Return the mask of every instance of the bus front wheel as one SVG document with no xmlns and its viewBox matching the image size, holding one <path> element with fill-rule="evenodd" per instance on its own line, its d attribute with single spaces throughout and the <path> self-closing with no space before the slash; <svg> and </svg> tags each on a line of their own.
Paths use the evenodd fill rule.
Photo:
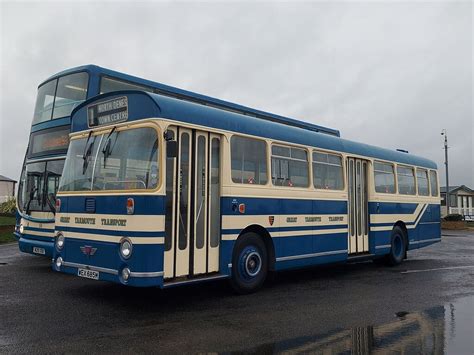
<svg viewBox="0 0 474 355">
<path fill-rule="evenodd" d="M 268 270 L 268 255 L 263 241 L 259 235 L 255 233 L 250 232 L 244 234 L 237 239 L 234 249 L 232 264 L 232 270 L 231 285 L 239 294 L 246 294 L 254 292 L 262 286 L 267 276 Z"/>
</svg>

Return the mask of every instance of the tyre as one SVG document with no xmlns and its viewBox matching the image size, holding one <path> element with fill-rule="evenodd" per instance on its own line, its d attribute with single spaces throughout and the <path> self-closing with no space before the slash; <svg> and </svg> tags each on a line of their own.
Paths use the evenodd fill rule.
<svg viewBox="0 0 474 355">
<path fill-rule="evenodd" d="M 246 233 L 239 237 L 234 247 L 234 251 L 232 261 L 232 270 L 231 285 L 239 294 L 246 294 L 254 292 L 262 286 L 267 276 L 268 270 L 268 255 L 263 240 L 258 234 L 249 232 L 251 233 Z"/>
<path fill-rule="evenodd" d="M 404 230 L 398 226 L 393 228 L 391 238 L 391 246 L 390 253 L 388 254 L 386 259 L 388 264 L 391 266 L 395 266 L 401 264 L 406 255 L 407 246 L 406 241 L 407 239 Z"/>
</svg>

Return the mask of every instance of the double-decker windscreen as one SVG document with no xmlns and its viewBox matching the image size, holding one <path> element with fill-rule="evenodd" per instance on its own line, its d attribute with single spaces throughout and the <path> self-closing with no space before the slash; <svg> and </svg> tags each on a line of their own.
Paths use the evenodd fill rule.
<svg viewBox="0 0 474 355">
<path fill-rule="evenodd" d="M 54 208 L 55 200 L 55 196 L 59 186 L 59 181 L 64 165 L 64 159 L 53 160 L 29 163 L 24 166 L 21 177 L 18 196 L 18 205 L 21 211 L 28 214 L 32 211 L 43 212 L 51 212 Z"/>
<path fill-rule="evenodd" d="M 72 139 L 69 148 L 64 170 L 64 174 L 61 180 L 59 190 L 65 192 L 70 191 L 135 190 L 155 189 L 158 185 L 159 174 L 158 153 L 158 138 L 157 131 L 150 127 L 143 127 L 126 130 L 113 130 L 104 134 L 92 135 L 82 138 Z"/>
<path fill-rule="evenodd" d="M 72 110 L 83 101 L 85 100 L 87 95 L 88 75 L 86 72 L 81 72 L 60 77 L 60 78 L 51 80 L 39 87 L 38 91 L 33 120 L 32 125 L 50 120 L 69 116 Z"/>
</svg>

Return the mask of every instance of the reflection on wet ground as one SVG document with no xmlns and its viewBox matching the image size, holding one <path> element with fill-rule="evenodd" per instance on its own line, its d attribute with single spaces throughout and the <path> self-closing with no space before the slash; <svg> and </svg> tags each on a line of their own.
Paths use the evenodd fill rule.
<svg viewBox="0 0 474 355">
<path fill-rule="evenodd" d="M 469 354 L 474 354 L 474 296 L 459 299 L 444 305 L 431 308 L 421 312 L 412 312 L 402 311 L 395 313 L 393 321 L 381 325 L 373 326 L 356 327 L 349 329 L 331 331 L 325 334 L 311 335 L 269 344 L 264 344 L 258 347 L 234 352 L 234 354 L 273 353 L 301 353 L 324 354 L 384 354 L 388 353 L 403 354 L 454 354 L 458 355 Z"/>
</svg>

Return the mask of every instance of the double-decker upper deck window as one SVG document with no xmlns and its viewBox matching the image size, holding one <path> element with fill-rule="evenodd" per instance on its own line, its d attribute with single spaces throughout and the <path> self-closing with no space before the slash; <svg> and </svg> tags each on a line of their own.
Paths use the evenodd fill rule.
<svg viewBox="0 0 474 355">
<path fill-rule="evenodd" d="M 344 183 L 342 163 L 342 159 L 339 155 L 321 152 L 313 152 L 313 183 L 315 188 L 319 189 L 340 190 L 344 190 Z"/>
<path fill-rule="evenodd" d="M 231 160 L 232 180 L 234 183 L 253 184 L 265 185 L 267 182 L 267 171 L 266 148 L 266 143 L 260 140 L 237 136 L 232 136 L 231 141 Z"/>
<path fill-rule="evenodd" d="M 69 116 L 72 110 L 79 104 L 86 99 L 87 95 L 88 75 L 86 72 L 81 72 L 63 76 L 58 79 L 51 80 L 39 87 L 38 91 L 33 120 L 32 125 L 49 120 Z"/>
<path fill-rule="evenodd" d="M 307 152 L 303 149 L 273 145 L 272 148 L 272 179 L 273 185 L 278 186 L 303 187 L 308 187 L 309 183 L 309 170 Z"/>
<path fill-rule="evenodd" d="M 415 180 L 414 169 L 410 167 L 401 166 L 397 166 L 398 188 L 399 194 L 411 195 L 416 195 L 415 184 Z"/>
<path fill-rule="evenodd" d="M 33 120 L 33 124 L 43 122 L 51 119 L 54 101 L 54 98 L 56 89 L 57 79 L 55 79 L 46 83 L 39 87 L 37 95 Z"/>
<path fill-rule="evenodd" d="M 383 193 L 395 193 L 395 177 L 394 168 L 392 164 L 374 161 L 374 170 L 375 188 L 376 192 Z"/>
<path fill-rule="evenodd" d="M 418 194 L 421 196 L 427 196 L 429 195 L 428 174 L 427 170 L 423 169 L 417 168 L 417 178 Z"/>
<path fill-rule="evenodd" d="M 153 92 L 153 89 L 145 86 L 128 82 L 113 78 L 107 77 L 102 77 L 100 84 L 100 92 L 101 94 L 110 92 L 114 91 L 127 90 L 137 90 L 142 91 Z"/>
<path fill-rule="evenodd" d="M 438 196 L 438 187 L 437 172 L 433 170 L 430 170 L 430 180 L 431 196 Z"/>
<path fill-rule="evenodd" d="M 83 101 L 85 100 L 87 95 L 88 73 L 82 72 L 64 76 L 59 78 L 57 87 L 55 100 L 54 104 L 53 119 L 69 116 L 73 109 Z"/>
</svg>

